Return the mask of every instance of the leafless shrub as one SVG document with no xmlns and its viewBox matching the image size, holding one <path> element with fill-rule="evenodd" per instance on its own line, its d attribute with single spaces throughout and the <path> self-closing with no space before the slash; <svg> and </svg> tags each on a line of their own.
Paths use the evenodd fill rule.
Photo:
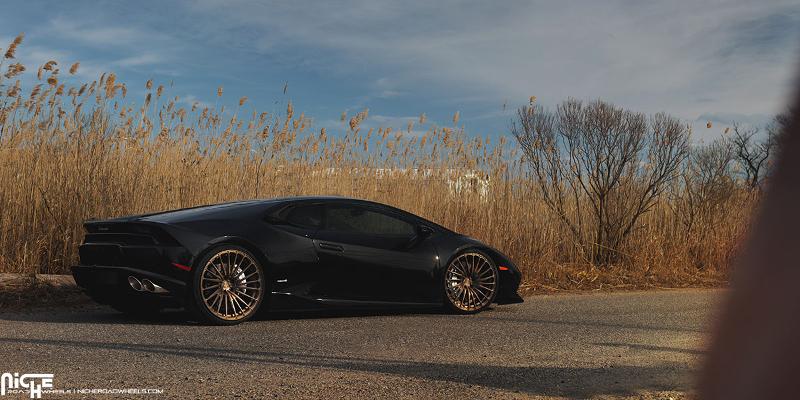
<svg viewBox="0 0 800 400">
<path fill-rule="evenodd" d="M 734 122 L 733 129 L 734 133 L 732 141 L 735 149 L 736 159 L 741 166 L 745 175 L 745 181 L 750 189 L 759 189 L 767 176 L 769 164 L 776 153 L 779 146 L 781 133 L 788 122 L 788 114 L 779 114 L 765 127 L 764 138 L 759 138 L 760 127 L 746 127 Z"/>
<path fill-rule="evenodd" d="M 645 115 L 629 111 L 602 101 L 597 101 L 586 104 L 576 100 L 567 100 L 559 106 L 556 112 L 547 111 L 540 106 L 527 106 L 520 109 L 511 130 L 523 151 L 533 177 L 542 193 L 543 200 L 568 228 L 588 259 L 595 263 L 606 264 L 618 260 L 620 246 L 636 226 L 637 220 L 654 206 L 657 198 L 672 179 L 687 154 L 688 129 L 676 119 L 665 114 L 656 114 L 648 119 Z"/>
<path fill-rule="evenodd" d="M 682 186 L 676 192 L 679 200 L 682 204 L 678 208 L 683 218 L 687 231 L 691 231 L 698 223 L 708 222 L 714 215 L 736 191 L 733 168 L 735 155 L 733 142 L 723 137 L 718 139 L 707 145 L 698 146 L 691 149 L 681 176 Z"/>
<path fill-rule="evenodd" d="M 743 191 L 737 182 L 736 175 L 735 147 L 732 141 L 726 137 L 721 137 L 706 145 L 698 145 L 691 148 L 687 159 L 681 171 L 681 179 L 673 185 L 672 196 L 672 205 L 685 230 L 683 234 L 687 251 L 693 264 L 698 268 L 708 268 L 708 260 L 716 259 L 714 254 L 720 250 L 709 244 L 725 241 L 718 235 L 726 235 L 727 231 L 721 223 L 731 211 L 738 209 L 738 202 L 749 200 L 750 196 L 741 197 Z M 722 257 L 729 257 L 733 255 L 732 250 Z"/>
</svg>

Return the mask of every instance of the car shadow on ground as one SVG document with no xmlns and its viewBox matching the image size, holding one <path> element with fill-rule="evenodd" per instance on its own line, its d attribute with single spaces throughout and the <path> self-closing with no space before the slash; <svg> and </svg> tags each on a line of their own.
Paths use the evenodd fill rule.
<svg viewBox="0 0 800 400">
<path fill-rule="evenodd" d="M 537 395 L 579 398 L 601 395 L 632 395 L 645 391 L 688 391 L 691 385 L 687 378 L 676 377 L 675 370 L 686 369 L 685 365 L 672 363 L 654 366 L 561 367 L 484 365 L 383 359 L 301 353 L 262 351 L 244 351 L 228 348 L 196 347 L 189 345 L 179 345 L 128 343 L 0 337 L 0 343 L 7 345 L 42 345 L 84 350 L 108 350 L 181 357 L 210 362 L 230 362 L 250 364 L 266 364 L 318 368 L 329 368 L 350 371 L 397 375 L 414 378 L 482 386 Z"/>
<path fill-rule="evenodd" d="M 81 307 L 67 308 L 55 307 L 26 309 L 0 314 L 0 320 L 24 322 L 75 323 L 93 324 L 180 325 L 199 325 L 190 314 L 180 309 L 170 309 L 148 315 L 138 316 L 124 314 L 108 307 L 96 305 Z M 291 320 L 364 317 L 431 315 L 448 315 L 440 308 L 397 308 L 373 309 L 338 309 L 291 311 L 260 312 L 249 321 Z"/>
<path fill-rule="evenodd" d="M 402 316 L 423 315 L 450 315 L 439 308 L 428 307 L 426 308 L 392 308 L 352 309 L 335 309 L 317 310 L 295 311 L 272 311 L 259 314 L 252 319 L 256 320 L 282 320 L 339 318 L 358 317 Z"/>
<path fill-rule="evenodd" d="M 473 316 L 471 318 L 482 319 L 489 319 L 496 323 L 526 324 L 549 325 L 556 325 L 580 327 L 608 328 L 617 329 L 640 330 L 652 331 L 675 332 L 696 333 L 703 334 L 707 333 L 707 328 L 696 328 L 687 323 L 686 326 L 679 326 L 675 324 L 635 324 L 620 322 L 593 320 L 580 320 L 576 321 L 567 319 L 552 319 L 517 317 L 518 316 L 507 317 L 498 313 L 486 314 L 481 313 Z M 503 312 L 506 310 L 499 310 L 498 311 Z"/>
<path fill-rule="evenodd" d="M 0 313 L 0 320 L 26 322 L 71 323 L 123 325 L 173 325 L 178 326 L 199 325 L 188 312 L 178 309 L 171 309 L 145 316 L 134 316 L 121 313 L 105 306 L 97 305 L 89 305 L 81 307 L 59 307 L 35 308 L 4 313 Z M 606 328 L 632 330 L 697 333 L 706 333 L 705 329 L 672 325 L 664 326 L 602 321 L 587 321 L 557 320 L 516 316 L 512 305 L 491 308 L 478 314 L 467 316 L 471 319 L 519 325 L 559 325 L 579 327 Z M 386 316 L 409 317 L 431 315 L 460 317 L 457 315 L 445 312 L 442 308 L 420 308 L 353 309 L 336 309 L 293 311 L 279 311 L 259 312 L 250 321 L 279 321 L 320 319 L 382 317 Z"/>
<path fill-rule="evenodd" d="M 660 346 L 636 343 L 622 343 L 600 342 L 592 343 L 593 345 L 629 349 L 633 349 L 657 352 L 667 352 L 680 353 L 692 355 L 706 355 L 708 350 L 696 349 L 690 349 L 664 346 Z"/>
</svg>

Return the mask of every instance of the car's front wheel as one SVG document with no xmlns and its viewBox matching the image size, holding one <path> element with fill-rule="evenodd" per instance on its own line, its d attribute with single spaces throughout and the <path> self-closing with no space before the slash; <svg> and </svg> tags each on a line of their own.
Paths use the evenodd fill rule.
<svg viewBox="0 0 800 400">
<path fill-rule="evenodd" d="M 220 325 L 231 325 L 243 322 L 251 318 L 258 310 L 267 294 L 265 280 L 264 269 L 255 256 L 242 247 L 234 245 L 223 245 L 215 248 L 208 252 L 198 265 L 194 273 L 190 303 L 191 309 L 203 322 Z"/>
<path fill-rule="evenodd" d="M 469 250 L 459 254 L 451 260 L 445 271 L 444 278 L 445 306 L 452 311 L 467 314 L 481 311 L 489 307 L 496 297 L 499 279 L 497 266 L 489 256 L 479 250 Z"/>
</svg>

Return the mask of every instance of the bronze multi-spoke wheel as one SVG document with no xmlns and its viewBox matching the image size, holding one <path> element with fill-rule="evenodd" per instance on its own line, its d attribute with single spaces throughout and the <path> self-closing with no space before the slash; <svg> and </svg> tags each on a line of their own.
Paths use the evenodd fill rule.
<svg viewBox="0 0 800 400">
<path fill-rule="evenodd" d="M 445 290 L 448 305 L 455 311 L 465 313 L 471 313 L 480 311 L 486 308 L 493 302 L 497 292 L 498 282 L 498 270 L 491 258 L 479 251 L 467 251 L 456 256 L 447 267 L 444 280 Z"/>
<path fill-rule="evenodd" d="M 258 309 L 266 293 L 265 279 L 263 269 L 255 257 L 248 251 L 237 246 L 225 246 L 213 250 L 204 260 L 196 276 L 195 283 L 195 302 L 199 309 L 201 316 L 209 322 L 221 324 L 235 324 L 249 319 Z"/>
</svg>

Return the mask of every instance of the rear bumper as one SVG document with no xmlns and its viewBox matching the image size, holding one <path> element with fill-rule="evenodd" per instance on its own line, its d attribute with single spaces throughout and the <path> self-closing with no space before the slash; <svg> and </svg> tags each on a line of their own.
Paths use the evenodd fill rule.
<svg viewBox="0 0 800 400">
<path fill-rule="evenodd" d="M 184 281 L 143 269 L 130 267 L 112 266 L 86 266 L 81 265 L 72 267 L 72 273 L 77 285 L 83 288 L 98 300 L 109 296 L 120 295 L 130 292 L 154 296 L 169 297 L 180 299 L 184 297 L 187 285 Z M 134 292 L 128 284 L 128 276 L 133 276 L 140 280 L 145 278 L 166 289 L 169 293 L 163 294 Z"/>
</svg>

